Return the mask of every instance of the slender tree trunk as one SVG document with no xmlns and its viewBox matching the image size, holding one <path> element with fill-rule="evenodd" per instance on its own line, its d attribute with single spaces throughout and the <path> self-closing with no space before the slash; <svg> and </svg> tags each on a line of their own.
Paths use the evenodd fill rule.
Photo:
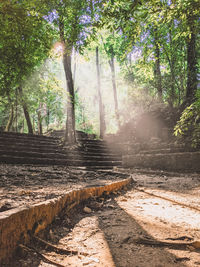
<svg viewBox="0 0 200 267">
<path fill-rule="evenodd" d="M 67 114 L 66 127 L 65 138 L 65 142 L 74 143 L 76 142 L 75 123 L 75 104 L 74 87 L 72 74 L 71 65 L 71 58 L 72 48 L 69 48 L 69 44 L 66 41 L 64 37 L 64 25 L 62 21 L 62 19 L 59 24 L 60 36 L 64 48 L 63 55 L 63 62 L 66 79 L 67 87 L 68 98 L 67 107 Z"/>
<path fill-rule="evenodd" d="M 72 76 L 71 67 L 71 54 L 67 54 L 69 53 L 66 51 L 63 56 L 63 61 L 64 67 L 67 83 L 68 100 L 67 105 L 67 114 L 66 131 L 65 140 L 70 143 L 74 143 L 76 142 L 75 129 L 75 103 L 74 88 Z"/>
<path fill-rule="evenodd" d="M 173 107 L 175 100 L 175 85 L 176 81 L 175 74 L 175 60 L 173 52 L 174 48 L 173 46 L 173 42 L 171 30 L 169 30 L 170 43 L 171 57 L 171 62 L 169 62 L 171 73 L 171 84 L 170 101 L 170 105 Z"/>
<path fill-rule="evenodd" d="M 49 130 L 49 126 L 50 118 L 50 111 L 48 107 L 47 110 L 47 132 Z"/>
<path fill-rule="evenodd" d="M 24 113 L 28 128 L 28 132 L 29 134 L 33 134 L 33 129 L 30 117 L 28 110 L 28 108 L 23 98 L 23 91 L 21 85 L 19 88 L 18 86 L 19 93 L 21 100 L 21 102 Z"/>
<path fill-rule="evenodd" d="M 11 106 L 10 113 L 8 122 L 7 123 L 5 130 L 7 132 L 9 132 L 12 126 L 14 118 L 14 108 L 12 104 Z"/>
<path fill-rule="evenodd" d="M 22 124 L 21 133 L 24 133 L 24 120 L 23 118 Z"/>
<path fill-rule="evenodd" d="M 18 132 L 18 90 L 16 90 L 16 102 L 15 106 L 16 104 L 15 111 L 16 116 L 15 125 L 15 131 Z"/>
<path fill-rule="evenodd" d="M 114 56 L 114 54 L 112 50 L 111 60 L 110 58 L 109 63 L 111 70 L 112 79 L 113 93 L 114 97 L 115 109 L 115 113 L 118 125 L 118 127 L 120 127 L 119 112 L 118 104 L 117 93 L 116 79 L 115 72 Z"/>
<path fill-rule="evenodd" d="M 74 56 L 74 60 L 73 73 L 73 81 L 75 87 L 76 70 L 77 66 L 77 58 L 75 48 L 74 50 L 74 54 L 73 52 Z"/>
<path fill-rule="evenodd" d="M 190 29 L 191 34 L 187 42 L 187 78 L 186 97 L 186 102 L 188 103 L 192 103 L 195 97 L 195 94 L 197 90 L 197 61 L 196 42 L 196 36 L 195 29 L 194 18 L 195 17 L 192 16 L 188 17 L 188 22 Z"/>
<path fill-rule="evenodd" d="M 33 114 L 32 121 L 33 132 L 37 132 L 35 130 L 35 116 Z"/>
<path fill-rule="evenodd" d="M 104 109 L 102 101 L 101 90 L 101 86 L 100 73 L 99 58 L 99 54 L 98 47 L 96 47 L 96 61 L 97 77 L 97 83 L 98 91 L 99 107 L 100 129 L 100 138 L 104 138 L 106 128 L 105 121 Z"/>
<path fill-rule="evenodd" d="M 38 113 L 37 111 L 38 119 L 38 134 L 41 135 L 43 134 L 42 123 L 41 108 L 41 104 L 40 102 Z"/>
<path fill-rule="evenodd" d="M 162 100 L 162 80 L 160 68 L 160 51 L 159 44 L 158 33 L 156 28 L 154 28 L 154 40 L 155 56 L 155 68 L 154 72 L 155 80 L 155 86 L 157 90 L 158 94 L 158 97 L 161 102 Z"/>
</svg>

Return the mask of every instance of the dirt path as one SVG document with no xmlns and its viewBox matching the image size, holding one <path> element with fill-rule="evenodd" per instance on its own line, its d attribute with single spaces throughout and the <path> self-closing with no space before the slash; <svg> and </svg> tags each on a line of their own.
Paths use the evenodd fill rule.
<svg viewBox="0 0 200 267">
<path fill-rule="evenodd" d="M 54 224 L 46 232 L 42 238 L 60 247 L 77 252 L 77 255 L 62 255 L 44 247 L 39 243 L 33 244 L 37 251 L 52 261 L 56 262 L 63 266 L 81 267 L 84 266 L 107 267 L 170 267 L 174 266 L 179 267 L 195 267 L 200 266 L 200 252 L 191 246 L 182 247 L 181 243 L 190 243 L 193 241 L 200 240 L 200 178 L 198 174 L 173 174 L 153 173 L 145 174 L 133 173 L 134 178 L 138 184 L 128 191 L 95 200 L 90 201 L 79 207 L 70 215 L 64 214 L 61 219 L 58 218 Z M 23 257 L 15 261 L 15 266 L 26 266 L 39 267 L 56 266 L 46 262 L 36 253 L 25 253 Z M 146 240 L 170 242 L 179 244 L 175 248 L 138 244 L 137 240 L 142 238 Z"/>
</svg>

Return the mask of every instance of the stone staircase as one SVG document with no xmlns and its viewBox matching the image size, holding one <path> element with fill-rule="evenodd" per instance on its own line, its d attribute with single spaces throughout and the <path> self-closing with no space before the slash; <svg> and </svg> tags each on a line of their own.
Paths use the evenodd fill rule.
<svg viewBox="0 0 200 267">
<path fill-rule="evenodd" d="M 73 166 L 77 168 L 98 169 L 111 169 L 115 166 L 121 166 L 121 157 L 119 149 L 111 145 L 104 141 L 91 139 L 79 139 L 78 145 L 71 147 L 63 147 L 60 137 L 50 136 L 44 136 L 6 132 L 0 132 L 0 163 L 19 164 L 56 165 Z"/>
<path fill-rule="evenodd" d="M 196 149 L 182 145 L 183 144 L 177 144 L 173 142 L 169 143 L 154 139 L 149 141 L 148 143 L 143 143 L 127 144 L 122 157 L 122 163 L 123 167 L 138 168 L 147 168 L 164 170 L 171 171 L 195 171 L 200 172 L 200 151 Z"/>
</svg>

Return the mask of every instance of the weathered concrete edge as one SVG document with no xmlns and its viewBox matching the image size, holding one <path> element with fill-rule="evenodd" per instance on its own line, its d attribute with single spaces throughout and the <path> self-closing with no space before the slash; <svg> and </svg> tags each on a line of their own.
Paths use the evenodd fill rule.
<svg viewBox="0 0 200 267">
<path fill-rule="evenodd" d="M 128 155 L 124 155 L 122 158 L 122 166 L 125 167 L 148 167 L 156 169 L 170 170 L 175 171 L 186 171 L 184 170 L 200 171 L 200 152 L 181 152 L 183 153 L 179 153 L 157 154 L 144 154 Z"/>
<path fill-rule="evenodd" d="M 73 206 L 77 205 L 83 201 L 91 197 L 97 197 L 101 196 L 104 192 L 109 193 L 122 189 L 124 186 L 128 185 L 133 181 L 132 178 L 122 180 L 102 186 L 94 187 L 90 187 L 77 190 L 73 190 L 69 192 L 65 195 L 61 197 L 36 204 L 28 208 L 18 208 L 10 210 L 3 212 L 0 216 L 0 264 L 6 262 L 13 255 L 17 248 L 20 243 L 26 244 L 29 240 L 29 233 L 33 231 L 37 233 L 47 227 L 47 225 L 51 224 L 56 215 L 58 215 L 64 208 L 69 209 Z"/>
</svg>

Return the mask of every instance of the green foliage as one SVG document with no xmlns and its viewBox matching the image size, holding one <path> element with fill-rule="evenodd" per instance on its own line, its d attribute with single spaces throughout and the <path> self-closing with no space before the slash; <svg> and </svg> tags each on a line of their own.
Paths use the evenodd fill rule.
<svg viewBox="0 0 200 267">
<path fill-rule="evenodd" d="M 125 78 L 128 88 L 127 100 L 130 104 L 127 109 L 150 105 L 152 100 L 156 97 L 155 72 L 156 55 L 155 50 L 155 28 L 157 33 L 157 44 L 160 53 L 159 57 L 162 82 L 162 100 L 174 106 L 181 105 L 186 96 L 188 76 L 187 46 L 192 37 L 192 33 L 196 35 L 196 51 L 200 50 L 199 34 L 200 24 L 199 16 L 200 2 L 196 0 L 179 0 L 173 1 L 161 0 L 115 0 L 101 1 L 75 0 L 23 0 L 19 1 L 13 0 L 0 1 L 0 106 L 0 124 L 4 129 L 9 117 L 9 110 L 14 106 L 15 124 L 18 124 L 19 130 L 23 125 L 23 112 L 19 107 L 20 101 L 17 88 L 22 85 L 24 94 L 23 99 L 27 104 L 32 120 L 40 111 L 43 124 L 48 125 L 57 121 L 61 126 L 64 116 L 64 97 L 57 78 L 53 75 L 46 74 L 42 77 L 41 67 L 49 55 L 53 42 L 59 43 L 62 34 L 70 53 L 73 47 L 80 52 L 86 54 L 85 47 L 93 49 L 98 46 L 101 53 L 102 72 L 109 72 L 106 65 L 113 56 L 118 62 L 117 68 Z M 188 138 L 194 147 L 199 145 L 199 124 L 200 96 L 197 96 L 197 101 L 185 109 L 175 129 L 175 134 L 180 138 Z M 90 132 L 93 131 L 86 113 L 86 108 L 77 94 L 76 99 L 76 121 L 78 129 Z M 95 88 L 96 82 L 94 78 L 89 86 L 80 86 L 85 89 L 88 100 L 91 86 Z M 124 83 L 118 71 L 118 84 L 121 91 L 123 91 Z M 110 77 L 105 75 L 108 81 L 106 85 L 107 91 L 111 90 Z M 198 51 L 197 56 L 197 74 L 200 67 L 200 55 Z M 87 60 L 91 60 L 90 53 Z M 63 32 L 59 31 L 63 26 Z M 110 109 L 106 112 L 111 113 Z"/>
<path fill-rule="evenodd" d="M 75 98 L 75 106 L 76 122 L 76 126 L 77 130 L 83 131 L 89 134 L 91 134 L 95 132 L 93 125 L 92 125 L 88 119 L 87 115 L 86 114 L 86 107 L 85 109 L 84 104 L 79 96 L 77 92 L 76 91 Z"/>
<path fill-rule="evenodd" d="M 179 121 L 177 123 L 174 129 L 174 134 L 178 139 L 188 143 L 190 145 L 195 148 L 200 147 L 200 92 L 198 92 L 197 95 L 197 100 L 183 111 Z"/>
<path fill-rule="evenodd" d="M 52 29 L 43 18 L 36 13 L 27 10 L 27 7 L 24 1 L 9 1 L 7 0 L 0 3 L 0 23 L 1 27 L 0 36 L 0 67 L 1 71 L 0 80 L 0 95 L 8 96 L 13 99 L 13 93 L 17 87 L 21 85 L 26 78 L 33 72 L 35 67 L 39 65 L 48 55 L 49 50 L 52 44 Z"/>
<path fill-rule="evenodd" d="M 193 33 L 197 35 L 197 46 L 196 51 L 198 51 L 199 37 L 198 33 L 200 27 L 199 12 L 200 4 L 198 0 L 192 0 L 162 1 L 158 0 L 144 1 L 133 1 L 129 0 L 115 1 L 113 6 L 113 1 L 111 0 L 105 3 L 103 14 L 103 24 L 112 31 L 118 31 L 126 42 L 126 48 L 124 54 L 132 53 L 134 60 L 130 65 L 124 59 L 124 65 L 127 70 L 126 76 L 132 77 L 128 75 L 133 72 L 133 78 L 143 86 L 148 86 L 156 88 L 155 61 L 156 61 L 155 44 L 155 37 L 154 33 L 156 28 L 157 36 L 157 42 L 160 52 L 161 84 L 162 82 L 163 101 L 168 102 L 170 105 L 177 106 L 181 104 L 185 98 L 188 77 L 187 74 L 187 45 Z M 138 60 L 135 52 L 138 48 L 141 54 Z M 199 54 L 197 60 L 199 63 Z"/>
<path fill-rule="evenodd" d="M 40 112 L 41 118 L 41 122 L 45 121 L 45 124 L 47 131 L 50 125 L 59 125 L 61 128 L 64 118 L 64 109 L 63 105 L 64 103 L 63 99 L 64 99 L 63 89 L 60 82 L 53 73 L 45 69 L 49 66 L 44 66 L 43 69 L 39 68 L 30 79 L 25 82 L 24 87 L 24 96 L 25 100 L 29 107 L 29 111 L 30 111 L 33 117 L 37 117 L 38 112 Z M 39 122 L 35 121 L 36 125 Z"/>
</svg>

